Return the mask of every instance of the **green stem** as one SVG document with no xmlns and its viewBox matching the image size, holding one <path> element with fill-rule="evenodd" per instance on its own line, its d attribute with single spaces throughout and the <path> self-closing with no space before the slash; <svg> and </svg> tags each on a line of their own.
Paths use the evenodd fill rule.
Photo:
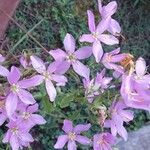
<svg viewBox="0 0 150 150">
<path fill-rule="evenodd" d="M 9 150 L 9 145 L 7 145 L 6 150 Z"/>
</svg>

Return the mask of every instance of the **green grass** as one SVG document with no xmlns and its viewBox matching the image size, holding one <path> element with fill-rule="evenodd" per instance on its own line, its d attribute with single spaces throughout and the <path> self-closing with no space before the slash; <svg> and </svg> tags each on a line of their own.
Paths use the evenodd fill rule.
<svg viewBox="0 0 150 150">
<path fill-rule="evenodd" d="M 20 5 L 14 17 L 15 19 L 27 32 L 32 30 L 36 26 L 36 28 L 30 33 L 48 50 L 63 47 L 62 41 L 67 32 L 71 33 L 77 40 L 77 45 L 79 46 L 83 44 L 78 41 L 79 36 L 88 32 L 87 23 L 87 19 L 86 10 L 89 9 L 93 10 L 98 20 L 98 11 L 96 3 L 96 0 L 91 1 L 79 0 L 23 0 Z M 124 52 L 129 52 L 135 56 L 136 58 L 140 56 L 144 57 L 150 65 L 149 59 L 150 59 L 149 35 L 150 31 L 149 26 L 150 22 L 148 14 L 149 12 L 148 0 L 118 0 L 119 8 L 118 13 L 113 17 L 120 21 L 122 28 L 122 33 L 125 37 L 127 39 L 121 43 L 121 50 Z M 48 104 L 45 96 L 41 105 L 41 111 L 44 107 L 48 106 L 48 110 L 44 114 L 47 119 L 47 123 L 45 126 L 37 127 L 32 131 L 37 141 L 34 144 L 34 149 L 38 150 L 42 150 L 53 149 L 53 146 L 56 139 L 56 136 L 60 134 L 59 130 L 61 126 L 62 121 L 65 117 L 73 119 L 75 123 L 82 122 L 86 121 L 86 117 L 90 116 L 91 110 L 85 109 L 89 106 L 77 96 L 79 91 L 80 93 L 80 89 L 75 90 L 77 86 L 74 81 L 80 83 L 80 79 L 79 79 L 71 72 L 67 74 L 70 76 L 71 83 L 68 85 L 68 89 L 64 89 L 65 93 L 72 93 L 74 97 L 79 98 L 74 102 L 72 102 L 71 98 L 67 98 L 69 106 L 66 106 L 66 100 L 64 105 L 63 99 L 64 95 L 62 95 L 57 99 L 60 101 L 59 106 L 60 111 L 53 110 L 54 106 L 52 104 Z M 45 53 L 41 49 L 38 44 L 29 37 L 18 27 L 12 22 L 7 32 L 7 36 L 9 40 L 7 48 L 8 52 L 13 50 L 13 54 L 20 55 L 24 50 L 35 52 L 39 55 L 42 55 L 45 59 L 49 59 Z M 148 116 L 145 112 L 141 111 L 135 111 L 135 119 L 128 128 L 130 130 L 134 130 L 142 126 L 146 122 L 150 120 Z M 100 66 L 96 65 L 92 65 L 92 58 L 87 62 L 93 70 L 92 72 L 93 76 Z M 99 130 L 97 126 L 94 126 L 88 134 L 93 133 Z M 91 122 L 95 120 L 92 116 L 88 118 Z M 41 25 L 35 26 L 42 20 Z M 5 148 L 0 145 L 0 150 Z M 83 95 L 81 92 L 79 95 Z M 79 110 L 82 110 L 78 114 Z M 0 134 L 1 135 L 2 130 L 1 129 Z M 107 4 L 108 0 L 105 1 Z M 87 149 L 85 146 L 85 150 Z M 81 103 L 80 105 L 79 100 Z"/>
</svg>

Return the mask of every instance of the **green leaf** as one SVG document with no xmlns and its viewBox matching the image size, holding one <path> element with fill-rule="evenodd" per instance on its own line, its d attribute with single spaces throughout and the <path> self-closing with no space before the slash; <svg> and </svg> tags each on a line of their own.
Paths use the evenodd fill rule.
<svg viewBox="0 0 150 150">
<path fill-rule="evenodd" d="M 49 98 L 46 94 L 46 96 L 42 97 L 42 101 L 41 102 L 43 103 L 44 111 L 48 114 L 52 112 L 53 110 L 54 112 L 54 106 L 52 102 L 50 102 Z"/>
<path fill-rule="evenodd" d="M 65 108 L 69 106 L 70 105 L 70 101 L 71 103 L 74 99 L 74 95 L 71 93 L 67 93 L 69 94 L 62 94 L 58 99 L 58 104 L 61 108 Z"/>
</svg>

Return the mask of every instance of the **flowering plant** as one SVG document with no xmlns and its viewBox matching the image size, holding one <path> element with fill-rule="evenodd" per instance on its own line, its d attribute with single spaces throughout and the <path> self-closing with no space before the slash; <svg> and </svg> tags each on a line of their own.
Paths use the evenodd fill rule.
<svg viewBox="0 0 150 150">
<path fill-rule="evenodd" d="M 65 134 L 59 136 L 53 149 L 62 149 L 67 142 L 67 150 L 77 150 L 77 144 L 87 145 L 92 146 L 94 150 L 111 150 L 113 145 L 115 145 L 116 136 L 120 135 L 126 142 L 128 135 L 124 125 L 133 119 L 134 115 L 130 108 L 150 110 L 150 75 L 148 74 L 145 60 L 141 57 L 134 61 L 132 54 L 120 53 L 122 51 L 117 46 L 119 43 L 119 38 L 121 35 L 121 28 L 118 22 L 112 18 L 117 9 L 117 4 L 115 0 L 106 5 L 102 6 L 101 0 L 98 0 L 98 6 L 101 20 L 96 24 L 93 12 L 89 10 L 87 11 L 88 19 L 88 24 L 90 33 L 84 34 L 79 38 L 79 42 L 87 42 L 91 45 L 76 49 L 75 39 L 71 34 L 67 33 L 64 39 L 64 50 L 58 48 L 47 52 L 50 57 L 54 58 L 53 62 L 43 60 L 34 54 L 28 55 L 25 54 L 20 57 L 20 63 L 18 67 L 14 66 L 15 65 L 9 66 L 5 62 L 8 60 L 0 54 L 0 74 L 3 78 L 2 87 L 0 93 L 0 126 L 7 122 L 6 126 L 8 129 L 3 138 L 2 142 L 10 144 L 12 150 L 22 149 L 24 147 L 30 147 L 30 143 L 34 141 L 30 131 L 36 125 L 42 125 L 46 123 L 46 121 L 41 115 L 37 114 L 39 107 L 36 97 L 38 97 L 39 92 L 37 87 L 41 87 L 45 90 L 41 98 L 46 95 L 49 99 L 49 104 L 53 103 L 55 108 L 58 104 L 62 109 L 67 105 L 69 105 L 67 101 L 63 102 L 63 97 L 58 98 L 63 92 L 64 87 L 69 83 L 70 79 L 67 73 L 70 70 L 78 78 L 81 83 L 78 91 L 83 95 L 78 102 L 80 104 L 85 100 L 87 104 L 87 108 L 96 120 L 92 120 L 87 124 L 80 124 L 73 127 L 73 122 L 64 116 L 63 126 L 62 128 Z M 90 66 L 84 64 L 83 60 L 92 57 L 93 54 L 96 63 L 102 65 L 96 75 L 97 76 L 92 77 Z M 99 126 L 99 132 L 93 135 L 93 139 L 83 134 L 87 131 L 96 124 Z M 105 52 L 103 44 L 111 46 L 116 44 L 116 49 L 109 52 Z M 113 98 L 106 98 L 105 94 L 112 90 L 115 90 Z M 109 71 L 107 70 L 113 71 L 112 74 L 105 75 Z M 72 99 L 72 97 L 67 97 L 67 99 Z"/>
</svg>

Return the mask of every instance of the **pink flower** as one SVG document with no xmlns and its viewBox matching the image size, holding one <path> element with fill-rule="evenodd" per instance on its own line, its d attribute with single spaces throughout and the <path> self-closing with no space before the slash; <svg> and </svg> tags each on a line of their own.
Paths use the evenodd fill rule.
<svg viewBox="0 0 150 150">
<path fill-rule="evenodd" d="M 65 86 L 66 82 L 67 82 L 67 78 L 65 76 L 58 73 L 56 73 L 56 71 L 58 67 L 61 64 L 58 62 L 54 62 L 49 65 L 47 69 L 46 68 L 46 67 L 43 61 L 39 58 L 35 56 L 31 56 L 30 58 L 33 66 L 36 71 L 40 74 L 39 76 L 41 81 L 43 81 L 44 79 L 45 83 L 46 89 L 50 99 L 50 101 L 54 101 L 56 97 L 57 93 L 56 94 L 56 90 L 52 82 L 53 81 L 55 81 L 57 86 Z"/>
<path fill-rule="evenodd" d="M 38 111 L 38 105 L 37 103 L 33 105 L 29 105 L 29 106 L 23 104 L 23 103 L 19 105 L 17 110 L 19 111 L 17 115 L 17 119 L 16 121 L 20 122 L 22 125 L 23 126 L 24 124 L 25 128 L 30 129 L 36 125 L 41 125 L 46 123 L 45 119 L 40 115 L 34 113 Z"/>
<path fill-rule="evenodd" d="M 78 60 L 82 60 L 91 56 L 92 53 L 91 48 L 92 47 L 87 46 L 80 48 L 76 51 L 75 50 L 75 40 L 72 35 L 67 33 L 64 40 L 64 45 L 66 52 L 60 49 L 52 50 L 49 52 L 54 58 L 57 61 L 61 61 L 61 64 L 57 70 L 58 73 L 62 73 L 62 74 L 66 72 L 70 67 L 72 65 L 73 68 L 76 73 L 85 78 L 88 78 L 90 73 L 90 72 L 89 68 L 88 68 Z"/>
<path fill-rule="evenodd" d="M 120 48 L 118 48 L 108 53 L 105 53 L 102 59 L 102 62 L 104 66 L 108 69 L 112 69 L 121 74 L 125 73 L 124 72 L 124 69 L 121 65 L 115 64 L 122 61 L 126 56 L 126 54 L 122 53 L 124 54 L 119 54 L 120 50 Z"/>
<path fill-rule="evenodd" d="M 147 73 L 147 69 L 145 60 L 141 57 L 136 61 L 135 68 L 136 75 L 135 73 L 134 77 L 134 80 L 136 83 L 144 86 L 147 87 L 147 90 L 150 86 L 150 74 L 145 74 Z"/>
<path fill-rule="evenodd" d="M 5 61 L 5 57 L 3 57 L 0 53 L 0 63 L 4 62 Z"/>
<path fill-rule="evenodd" d="M 24 147 L 29 147 L 30 144 L 29 143 L 34 141 L 33 137 L 29 134 L 27 130 L 25 130 L 24 126 L 21 126 L 23 125 L 17 123 L 17 122 L 10 121 L 7 125 L 8 129 L 9 128 L 6 134 L 5 134 L 2 142 L 5 143 L 10 143 L 10 144 L 12 148 L 12 150 L 19 150 L 19 148 L 22 149 Z"/>
<path fill-rule="evenodd" d="M 150 111 L 150 94 L 149 89 L 146 85 L 145 87 L 146 84 L 137 83 L 133 75 L 124 75 L 123 74 L 122 79 L 121 94 L 123 99 L 124 99 L 125 104 L 129 107 L 140 109 L 142 109 Z M 147 79 L 145 82 L 146 83 Z"/>
<path fill-rule="evenodd" d="M 110 134 L 111 133 L 105 132 L 107 133 L 103 133 L 94 135 L 93 149 L 96 150 L 112 150 L 111 146 L 115 144 L 115 137 Z"/>
<path fill-rule="evenodd" d="M 2 64 L 5 60 L 5 57 L 4 57 L 0 54 L 0 76 L 8 77 L 7 76 L 9 72 L 8 69 L 7 69 L 1 65 L 1 62 Z"/>
<path fill-rule="evenodd" d="M 127 107 L 122 100 L 121 100 L 116 103 L 115 101 L 112 105 L 109 110 L 111 117 L 111 119 L 106 120 L 104 124 L 104 127 L 109 127 L 111 128 L 111 132 L 114 137 L 115 135 L 116 137 L 117 133 L 122 137 L 125 139 L 123 140 L 127 140 L 127 132 L 125 128 L 124 129 L 123 124 L 124 122 L 128 122 L 134 119 L 132 118 L 134 117 L 132 112 L 128 110 L 125 110 Z"/>
<path fill-rule="evenodd" d="M 99 11 L 102 17 L 102 19 L 108 18 L 109 17 L 111 18 L 107 29 L 110 33 L 117 36 L 121 31 L 121 28 L 119 24 L 116 20 L 112 18 L 112 15 L 116 12 L 117 8 L 117 4 L 116 1 L 113 1 L 109 3 L 105 6 L 102 6 L 101 0 L 98 0 L 99 7 Z"/>
<path fill-rule="evenodd" d="M 6 99 L 6 110 L 9 118 L 11 118 L 11 117 L 15 111 L 17 107 L 18 102 L 19 98 L 23 103 L 28 104 L 34 104 L 35 102 L 35 100 L 31 94 L 32 93 L 30 93 L 26 90 L 24 89 L 27 89 L 31 87 L 33 87 L 40 84 L 41 81 L 39 80 L 39 76 L 33 76 L 32 78 L 28 79 L 24 79 L 20 81 L 19 80 L 21 76 L 21 73 L 18 68 L 17 68 L 13 66 L 12 65 L 11 70 L 8 75 L 7 78 L 10 85 L 10 91 Z"/>
<path fill-rule="evenodd" d="M 93 49 L 92 47 L 93 54 L 96 60 L 96 62 L 99 62 L 100 61 L 102 56 L 103 56 L 103 51 L 101 43 L 102 42 L 108 45 L 112 45 L 120 43 L 119 42 L 117 38 L 116 39 L 113 35 L 107 34 L 102 33 L 106 30 L 107 30 L 110 20 L 110 17 L 105 18 L 100 21 L 97 27 L 96 27 L 95 23 L 94 14 L 93 15 L 92 11 L 88 10 L 87 12 L 88 16 L 88 23 L 89 29 L 91 33 L 92 34 L 83 34 L 80 39 L 80 42 L 86 42 L 93 43 Z"/>
<path fill-rule="evenodd" d="M 25 52 L 20 58 L 19 60 L 21 64 L 25 69 L 28 68 L 31 64 L 30 56 L 28 56 Z"/>
<path fill-rule="evenodd" d="M 77 147 L 75 141 L 81 143 L 79 144 L 88 145 L 91 143 L 91 140 L 88 138 L 84 136 L 80 135 L 82 131 L 83 132 L 88 131 L 91 126 L 92 125 L 88 124 L 84 125 L 80 124 L 74 127 L 73 128 L 72 121 L 68 120 L 64 120 L 63 131 L 65 131 L 66 135 L 60 135 L 57 140 L 56 144 L 54 146 L 55 149 L 62 149 L 68 141 L 68 150 L 77 150 Z"/>
<path fill-rule="evenodd" d="M 83 79 L 84 86 L 85 90 L 85 95 L 90 103 L 92 103 L 95 97 L 96 96 L 97 96 L 104 92 L 105 89 L 107 89 L 108 85 L 112 79 L 113 78 L 108 77 L 104 77 L 105 73 L 105 69 L 104 69 L 100 72 L 102 73 L 97 73 L 97 74 L 96 78 L 91 80 L 90 82 L 89 78 L 87 81 L 87 79 Z"/>
</svg>

